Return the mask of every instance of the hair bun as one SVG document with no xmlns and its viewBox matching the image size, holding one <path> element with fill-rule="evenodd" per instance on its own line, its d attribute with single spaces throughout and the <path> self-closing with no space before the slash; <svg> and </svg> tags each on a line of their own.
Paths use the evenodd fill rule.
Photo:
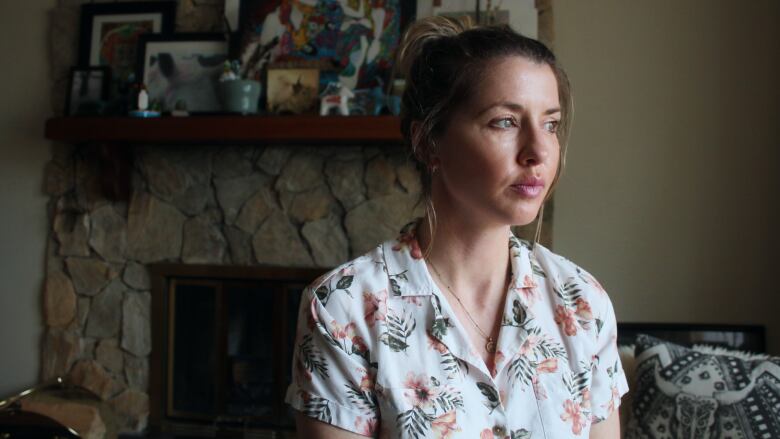
<svg viewBox="0 0 780 439">
<path fill-rule="evenodd" d="M 397 67 L 404 78 L 408 77 L 410 70 L 415 59 L 419 57 L 424 47 L 428 42 L 442 38 L 453 37 L 465 31 L 475 27 L 470 16 L 465 15 L 457 18 L 442 16 L 434 16 L 423 18 L 412 23 L 405 31 L 397 52 Z"/>
</svg>

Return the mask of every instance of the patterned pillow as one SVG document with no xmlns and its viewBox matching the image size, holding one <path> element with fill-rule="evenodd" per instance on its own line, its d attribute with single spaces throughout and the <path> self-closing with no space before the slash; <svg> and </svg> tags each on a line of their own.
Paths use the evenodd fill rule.
<svg viewBox="0 0 780 439">
<path fill-rule="evenodd" d="M 682 347 L 647 335 L 638 335 L 636 342 L 636 383 L 633 391 L 632 412 L 625 437 L 640 439 L 658 438 L 679 439 L 733 438 L 748 439 L 780 438 L 780 357 L 757 356 L 751 357 L 732 351 Z"/>
</svg>

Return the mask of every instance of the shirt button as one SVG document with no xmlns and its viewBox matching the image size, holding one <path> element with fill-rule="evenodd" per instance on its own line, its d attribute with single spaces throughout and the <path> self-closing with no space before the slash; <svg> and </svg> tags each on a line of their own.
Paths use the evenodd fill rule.
<svg viewBox="0 0 780 439">
<path fill-rule="evenodd" d="M 494 435 L 502 438 L 506 435 L 506 431 L 505 427 L 497 425 L 495 426 L 494 426 L 492 431 Z"/>
</svg>

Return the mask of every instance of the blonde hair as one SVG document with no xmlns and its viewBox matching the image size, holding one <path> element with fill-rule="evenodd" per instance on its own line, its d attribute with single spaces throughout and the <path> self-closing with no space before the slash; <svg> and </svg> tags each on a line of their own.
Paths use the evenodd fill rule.
<svg viewBox="0 0 780 439">
<path fill-rule="evenodd" d="M 557 81 L 561 119 L 556 132 L 560 146 L 558 168 L 544 200 L 548 200 L 556 187 L 565 164 L 565 159 L 571 124 L 573 105 L 568 77 L 549 48 L 537 40 L 523 36 L 507 26 L 475 26 L 468 16 L 458 19 L 441 16 L 434 16 L 415 21 L 406 31 L 397 52 L 396 70 L 406 79 L 401 108 L 401 132 L 421 172 L 422 186 L 422 198 L 425 202 L 432 242 L 436 227 L 435 212 L 430 198 L 432 170 L 430 160 L 437 150 L 436 140 L 444 132 L 455 109 L 467 102 L 479 83 L 478 79 L 490 61 L 513 56 L 520 56 L 536 63 L 549 65 Z M 534 245 L 538 239 L 544 208 L 544 202 L 538 214 Z M 412 124 L 419 125 L 413 130 Z"/>
</svg>

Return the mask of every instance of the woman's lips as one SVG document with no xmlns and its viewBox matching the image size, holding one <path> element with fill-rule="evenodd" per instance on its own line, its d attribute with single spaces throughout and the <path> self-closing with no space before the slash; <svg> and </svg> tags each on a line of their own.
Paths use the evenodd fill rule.
<svg viewBox="0 0 780 439">
<path fill-rule="evenodd" d="M 525 181 L 511 185 L 510 188 L 517 193 L 524 197 L 532 198 L 540 195 L 543 191 L 544 187 L 544 183 L 540 180 L 536 179 L 531 179 L 533 180 Z"/>
</svg>

